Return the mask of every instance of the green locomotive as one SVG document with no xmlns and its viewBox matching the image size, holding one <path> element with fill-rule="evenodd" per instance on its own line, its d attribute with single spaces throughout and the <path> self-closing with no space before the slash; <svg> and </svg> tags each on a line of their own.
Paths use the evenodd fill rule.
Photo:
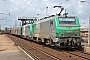
<svg viewBox="0 0 90 60">
<path fill-rule="evenodd" d="M 81 42 L 83 42 L 83 41 L 80 36 L 80 28 L 79 19 L 77 17 L 73 16 L 64 17 L 62 16 L 49 16 L 51 17 L 46 17 L 42 19 L 41 20 L 34 23 L 33 26 L 33 31 L 32 29 L 33 33 L 33 37 L 38 43 L 38 41 L 43 42 L 48 45 L 50 45 L 62 47 L 76 47 L 81 46 Z"/>
</svg>

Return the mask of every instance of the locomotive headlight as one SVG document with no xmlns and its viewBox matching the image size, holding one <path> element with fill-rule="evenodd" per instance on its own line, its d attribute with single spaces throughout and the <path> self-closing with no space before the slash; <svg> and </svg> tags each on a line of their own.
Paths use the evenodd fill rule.
<svg viewBox="0 0 90 60">
<path fill-rule="evenodd" d="M 80 34 L 76 33 L 75 32 L 75 36 L 78 36 Z"/>
<path fill-rule="evenodd" d="M 78 32 L 80 31 L 76 30 L 75 31 L 75 36 L 78 36 Z"/>
<path fill-rule="evenodd" d="M 78 30 L 75 30 L 76 33 L 78 33 Z"/>
</svg>

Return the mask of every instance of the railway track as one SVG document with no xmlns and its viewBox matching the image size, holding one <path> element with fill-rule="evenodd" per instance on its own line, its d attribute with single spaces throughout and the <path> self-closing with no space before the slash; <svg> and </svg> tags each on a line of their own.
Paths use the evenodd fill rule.
<svg viewBox="0 0 90 60">
<path fill-rule="evenodd" d="M 10 35 L 8 37 L 10 37 L 13 41 L 15 42 L 15 45 L 20 46 L 23 50 L 25 50 L 29 55 L 32 56 L 35 60 L 62 60 L 60 58 L 58 58 L 48 53 L 39 49 L 36 47 L 26 43 L 30 41 L 25 42 L 27 41 L 22 39 L 23 41 L 21 42 L 20 38 L 17 39 L 17 37 L 14 37 L 14 36 L 11 37 Z M 13 38 L 16 38 L 16 40 L 13 40 Z M 18 39 L 19 39 L 19 40 Z M 39 56 L 39 57 L 38 57 Z"/>
<path fill-rule="evenodd" d="M 90 54 L 79 51 L 66 51 L 55 48 L 57 49 L 53 49 L 46 46 L 43 46 L 39 44 L 37 44 L 33 42 L 28 41 L 24 39 L 16 37 L 11 35 L 6 35 L 12 40 L 14 40 L 12 41 L 16 43 L 14 44 L 19 46 L 24 50 L 31 56 L 36 60 L 90 60 L 89 57 L 90 59 Z"/>
<path fill-rule="evenodd" d="M 90 54 L 88 53 L 86 53 L 82 51 L 75 51 L 73 52 L 69 51 L 65 53 L 71 54 L 75 56 L 77 56 L 83 59 L 84 60 L 90 60 Z"/>
</svg>

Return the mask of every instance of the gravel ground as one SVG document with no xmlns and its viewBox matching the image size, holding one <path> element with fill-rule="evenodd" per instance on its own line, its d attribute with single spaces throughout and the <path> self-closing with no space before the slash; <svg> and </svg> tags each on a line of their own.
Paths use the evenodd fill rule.
<svg viewBox="0 0 90 60">
<path fill-rule="evenodd" d="M 0 35 L 0 60 L 33 60 L 31 59 L 25 54 L 20 50 L 19 50 L 17 46 L 15 46 L 13 42 L 5 35 Z"/>
</svg>

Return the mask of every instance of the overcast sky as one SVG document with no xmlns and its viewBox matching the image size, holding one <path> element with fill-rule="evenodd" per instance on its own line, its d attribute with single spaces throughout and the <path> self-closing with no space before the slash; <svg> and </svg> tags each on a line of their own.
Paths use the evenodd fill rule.
<svg viewBox="0 0 90 60">
<path fill-rule="evenodd" d="M 0 24 L 2 29 L 4 29 L 6 27 L 15 27 L 15 20 L 17 20 L 19 16 L 20 17 L 37 17 L 42 18 L 46 16 L 46 7 L 48 7 L 47 15 L 51 15 L 54 14 L 59 13 L 60 9 L 58 8 L 53 8 L 53 6 L 58 5 L 64 7 L 68 13 L 68 16 L 77 16 L 79 18 L 80 22 L 81 25 L 87 28 L 88 28 L 89 24 L 88 26 L 89 22 L 89 18 L 90 14 L 89 15 L 90 10 L 89 6 L 90 7 L 88 3 L 87 2 L 89 2 L 90 2 L 90 0 L 86 0 L 84 1 L 88 1 L 83 3 L 84 2 L 80 2 L 80 0 L 0 0 L 0 20 Z M 17 26 L 21 25 L 20 24 L 20 21 L 17 21 Z M 3 14 L 1 14 L 1 13 L 5 13 Z M 10 12 L 10 16 L 9 14 Z M 38 14 L 40 15 L 37 15 Z"/>
</svg>

